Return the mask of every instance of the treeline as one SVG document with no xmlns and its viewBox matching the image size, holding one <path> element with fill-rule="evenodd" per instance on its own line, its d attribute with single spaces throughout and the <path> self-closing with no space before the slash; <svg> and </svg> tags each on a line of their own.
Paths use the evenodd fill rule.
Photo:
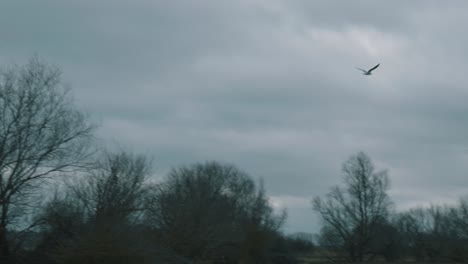
<svg viewBox="0 0 468 264">
<path fill-rule="evenodd" d="M 275 254 L 279 250 L 274 248 L 281 239 L 280 228 L 284 220 L 285 215 L 275 215 L 267 200 L 263 187 L 255 183 L 249 176 L 232 166 L 211 162 L 173 169 L 161 183 L 148 183 L 149 165 L 143 157 L 120 153 L 107 156 L 99 169 L 68 186 L 44 205 L 37 217 L 42 222 L 39 233 L 41 237 L 33 248 L 30 258 L 46 260 L 50 263 L 198 263 L 204 261 L 208 263 L 238 263 L 241 259 L 246 263 L 266 263 L 274 260 Z M 281 250 L 289 249 L 286 245 Z"/>
<path fill-rule="evenodd" d="M 390 185 L 387 171 L 376 171 L 369 157 L 361 152 L 351 157 L 343 164 L 344 186 L 336 186 L 324 197 L 316 197 L 313 201 L 314 210 L 320 214 L 323 224 L 320 236 L 320 244 L 323 249 L 322 253 L 330 259 L 355 262 L 384 260 L 389 261 L 464 262 L 468 262 L 468 198 L 460 199 L 459 203 L 453 206 L 441 205 L 433 205 L 428 208 L 416 208 L 403 212 L 395 212 L 393 203 L 387 194 Z"/>
<path fill-rule="evenodd" d="M 62 84 L 60 70 L 33 57 L 26 65 L 3 68 L 0 74 L 0 263 L 208 263 L 294 263 L 293 252 L 298 251 L 309 251 L 313 246 L 310 242 L 283 236 L 280 229 L 286 218 L 286 213 L 275 213 L 267 198 L 262 182 L 257 182 L 246 173 L 231 165 L 214 162 L 200 163 L 174 168 L 161 180 L 155 183 L 152 177 L 152 164 L 146 157 L 125 151 L 108 152 L 97 149 L 94 137 L 95 126 L 84 113 L 77 110 Z"/>
</svg>

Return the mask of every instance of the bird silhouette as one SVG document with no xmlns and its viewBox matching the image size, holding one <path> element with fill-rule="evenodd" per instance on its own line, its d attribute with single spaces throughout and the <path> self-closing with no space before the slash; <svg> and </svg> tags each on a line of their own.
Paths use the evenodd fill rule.
<svg viewBox="0 0 468 264">
<path fill-rule="evenodd" d="M 380 63 L 378 64 L 372 68 L 368 70 L 360 69 L 362 68 L 354 67 L 362 71 L 364 75 L 372 75 L 372 71 L 379 67 L 380 65 Z"/>
</svg>

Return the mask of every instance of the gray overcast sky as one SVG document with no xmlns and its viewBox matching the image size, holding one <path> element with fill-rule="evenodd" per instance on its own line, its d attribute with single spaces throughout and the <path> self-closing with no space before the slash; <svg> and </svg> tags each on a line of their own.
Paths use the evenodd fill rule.
<svg viewBox="0 0 468 264">
<path fill-rule="evenodd" d="M 310 208 L 310 197 L 323 194 L 341 181 L 341 163 L 361 149 L 370 155 L 378 169 L 388 169 L 392 183 L 391 196 L 399 210 L 431 203 L 449 203 L 468 193 L 468 27 L 468 1 L 416 1 L 274 0 L 162 0 L 40 1 L 5 0 L 0 3 L 0 64 L 24 63 L 33 53 L 62 68 L 66 82 L 71 84 L 77 103 L 102 124 L 98 132 L 101 138 L 154 156 L 158 175 L 162 175 L 172 166 L 208 160 L 217 160 L 234 164 L 255 177 L 262 177 L 275 206 L 290 209 L 286 232 L 304 231 L 317 232 L 319 227 L 317 218 Z M 369 78 L 353 67 L 369 68 L 378 63 L 382 65 Z"/>
</svg>

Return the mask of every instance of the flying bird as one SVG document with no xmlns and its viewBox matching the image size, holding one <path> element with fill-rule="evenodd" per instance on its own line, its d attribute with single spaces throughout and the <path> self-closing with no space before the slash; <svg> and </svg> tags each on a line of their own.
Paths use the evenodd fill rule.
<svg viewBox="0 0 468 264">
<path fill-rule="evenodd" d="M 362 71 L 364 75 L 372 75 L 372 71 L 374 70 L 380 66 L 380 63 L 378 64 L 372 68 L 368 70 L 366 70 L 356 67 L 358 69 Z"/>
</svg>

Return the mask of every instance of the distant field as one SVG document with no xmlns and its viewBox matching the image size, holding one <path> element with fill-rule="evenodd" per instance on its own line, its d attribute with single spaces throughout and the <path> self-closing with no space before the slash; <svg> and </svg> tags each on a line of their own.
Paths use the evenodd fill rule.
<svg viewBox="0 0 468 264">
<path fill-rule="evenodd" d="M 314 257 L 297 257 L 297 260 L 298 258 L 300 264 L 312 264 L 329 263 L 340 264 L 340 262 L 331 262 L 324 259 L 322 259 Z M 363 262 L 366 264 L 385 264 L 383 263 L 390 264 L 430 264 L 452 264 L 456 262 L 387 262 L 381 261 L 383 262 Z M 351 264 L 348 262 L 341 262 L 344 264 Z"/>
<path fill-rule="evenodd" d="M 298 256 L 297 258 L 300 262 L 302 264 L 307 264 L 312 263 L 316 264 L 319 263 L 323 263 L 327 262 L 327 259 L 323 257 L 313 256 Z"/>
<path fill-rule="evenodd" d="M 362 263 L 369 264 L 385 264 L 383 263 L 390 264 L 438 264 L 452 264 L 457 262 L 364 262 Z M 309 258 L 299 257 L 298 259 L 300 264 L 313 264 L 328 263 L 341 264 L 340 262 L 332 262 L 324 260 L 320 260 L 315 258 Z M 352 263 L 346 262 L 342 262 L 342 264 L 351 264 Z"/>
<path fill-rule="evenodd" d="M 322 263 L 347 264 L 352 264 L 349 262 L 331 261 L 325 256 L 315 255 L 301 255 L 296 257 L 299 261 L 300 264 L 318 264 Z M 386 262 L 383 260 L 376 260 L 378 261 L 370 262 L 365 262 L 363 263 L 370 264 L 430 264 L 443 264 L 456 263 L 454 262 L 418 262 L 413 260 L 394 262 Z"/>
</svg>

